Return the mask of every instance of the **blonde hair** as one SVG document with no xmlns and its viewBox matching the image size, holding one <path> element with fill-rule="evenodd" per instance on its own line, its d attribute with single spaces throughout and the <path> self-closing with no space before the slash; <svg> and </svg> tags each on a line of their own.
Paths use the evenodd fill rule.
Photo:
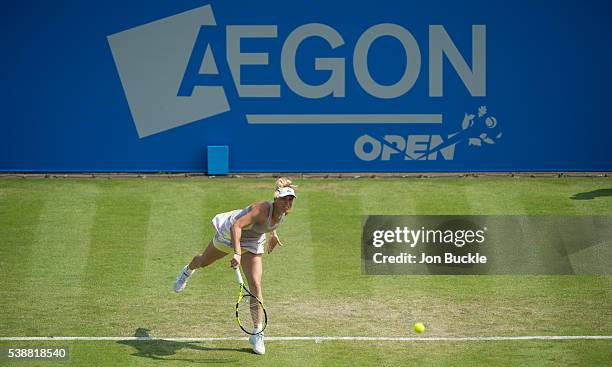
<svg viewBox="0 0 612 367">
<path fill-rule="evenodd" d="M 285 187 L 289 187 L 293 189 L 294 189 L 298 186 L 292 184 L 292 182 L 289 178 L 285 177 L 281 177 L 277 179 L 276 184 L 275 182 L 276 188 L 274 194 L 274 199 L 278 198 L 279 193 L 280 189 L 284 188 Z"/>
</svg>

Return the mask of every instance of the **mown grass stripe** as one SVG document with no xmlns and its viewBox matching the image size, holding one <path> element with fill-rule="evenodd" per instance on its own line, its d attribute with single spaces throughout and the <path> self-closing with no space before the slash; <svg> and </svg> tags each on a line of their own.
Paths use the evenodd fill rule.
<svg viewBox="0 0 612 367">
<path fill-rule="evenodd" d="M 86 267 L 83 274 L 83 289 L 79 303 L 80 314 L 83 330 L 99 329 L 101 325 L 95 320 L 104 319 L 106 327 L 124 330 L 132 330 L 138 326 L 134 325 L 135 318 L 130 314 L 142 304 L 140 297 L 140 289 L 144 275 L 144 248 L 149 217 L 150 197 L 145 183 L 133 182 L 129 184 L 116 187 L 113 182 L 98 196 L 97 205 Z"/>
<path fill-rule="evenodd" d="M 48 334 L 54 331 L 47 329 L 45 325 L 61 318 L 63 313 L 78 314 L 80 310 L 72 300 L 80 296 L 84 271 L 89 251 L 90 238 L 96 207 L 97 187 L 95 183 L 77 184 L 73 182 L 65 182 L 61 190 L 50 190 L 40 215 L 39 223 L 32 244 L 32 258 L 30 270 L 25 278 L 27 294 L 22 300 L 22 311 L 32 316 L 31 324 L 22 326 L 31 330 L 33 334 Z M 79 331 L 80 324 L 78 320 L 70 319 L 64 326 L 66 330 Z M 46 306 L 42 310 L 37 303 L 43 298 Z M 72 297 L 65 297 L 68 293 Z"/>
<path fill-rule="evenodd" d="M 315 237 L 312 232 L 311 222 L 318 213 L 312 210 L 313 205 L 307 188 L 300 182 L 296 182 L 298 197 L 294 202 L 293 210 L 285 219 L 285 223 L 278 229 L 279 237 L 284 246 L 275 248 L 271 255 L 266 257 L 264 270 L 269 294 L 270 303 L 277 312 L 270 314 L 274 319 L 271 327 L 279 332 L 288 332 L 293 324 L 295 328 L 306 327 L 297 325 L 297 320 L 309 313 L 306 308 L 302 312 L 294 306 L 301 303 L 308 297 L 301 292 L 305 291 L 315 297 L 321 296 L 316 290 L 317 271 L 315 265 L 316 260 L 314 247 Z M 312 355 L 312 365 L 323 365 L 320 354 Z M 303 287 L 285 287 L 287 277 L 295 284 L 303 284 Z"/>
<path fill-rule="evenodd" d="M 143 293 L 154 291 L 163 289 L 159 286 L 164 285 L 166 291 L 171 289 L 171 279 L 166 271 L 178 273 L 177 265 L 168 261 L 178 250 L 185 255 L 184 262 L 188 262 L 190 257 L 203 250 L 208 242 L 204 230 L 205 222 L 202 211 L 202 195 L 188 190 L 188 186 L 173 184 L 157 186 L 156 193 L 151 199 L 150 215 L 146 235 L 144 256 L 145 262 L 144 281 L 142 285 Z"/>
<path fill-rule="evenodd" d="M 303 310 L 302 317 L 309 317 L 309 323 L 324 322 L 329 329 L 343 330 L 352 323 L 352 315 L 364 312 L 364 308 L 373 309 L 367 301 L 371 299 L 372 289 L 369 282 L 361 278 L 357 287 L 347 284 L 346 279 L 356 279 L 361 277 L 361 242 L 362 206 L 363 196 L 360 190 L 353 183 L 346 181 L 332 181 L 313 185 L 307 190 L 308 208 L 313 260 L 309 266 L 315 270 L 315 284 L 318 290 L 315 295 L 322 301 L 306 298 L 302 301 L 308 306 L 299 308 Z M 316 363 L 323 366 L 332 365 L 336 362 L 333 356 L 317 353 Z M 347 299 L 347 302 L 337 302 L 334 307 L 321 300 L 334 299 Z M 383 356 L 376 350 L 370 356 L 372 362 L 377 363 Z M 304 330 L 310 329 L 305 325 Z"/>
<path fill-rule="evenodd" d="M 10 312 L 4 312 L 0 324 L 0 333 L 5 334 L 12 332 L 24 332 L 24 324 L 31 325 L 34 321 L 32 315 L 24 312 L 14 312 L 30 304 L 30 289 L 27 279 L 33 260 L 33 245 L 40 219 L 48 192 L 48 186 L 37 182 L 25 182 L 0 180 L 3 194 L 0 198 L 0 278 L 2 282 L 0 288 L 0 309 L 5 310 L 14 310 Z"/>
</svg>

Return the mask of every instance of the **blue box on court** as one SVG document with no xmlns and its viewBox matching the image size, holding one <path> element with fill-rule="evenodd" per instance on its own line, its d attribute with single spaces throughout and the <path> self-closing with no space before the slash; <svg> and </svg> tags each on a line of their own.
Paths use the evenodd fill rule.
<svg viewBox="0 0 612 367">
<path fill-rule="evenodd" d="M 208 175 L 227 175 L 229 171 L 229 146 L 208 146 L 207 153 L 207 159 Z"/>
</svg>

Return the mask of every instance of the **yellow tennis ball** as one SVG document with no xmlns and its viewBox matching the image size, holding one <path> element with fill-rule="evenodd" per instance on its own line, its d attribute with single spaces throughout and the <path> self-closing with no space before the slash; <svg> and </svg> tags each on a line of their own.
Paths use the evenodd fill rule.
<svg viewBox="0 0 612 367">
<path fill-rule="evenodd" d="M 425 331 L 425 327 L 424 324 L 419 322 L 414 324 L 414 331 L 418 333 L 423 333 Z"/>
</svg>

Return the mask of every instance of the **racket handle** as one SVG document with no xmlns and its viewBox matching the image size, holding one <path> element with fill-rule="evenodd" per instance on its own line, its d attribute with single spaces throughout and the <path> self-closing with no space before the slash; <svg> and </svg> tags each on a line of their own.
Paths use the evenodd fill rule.
<svg viewBox="0 0 612 367">
<path fill-rule="evenodd" d="M 239 267 L 235 268 L 234 269 L 236 277 L 236 281 L 241 285 L 245 284 L 244 283 L 243 280 Z"/>
</svg>

